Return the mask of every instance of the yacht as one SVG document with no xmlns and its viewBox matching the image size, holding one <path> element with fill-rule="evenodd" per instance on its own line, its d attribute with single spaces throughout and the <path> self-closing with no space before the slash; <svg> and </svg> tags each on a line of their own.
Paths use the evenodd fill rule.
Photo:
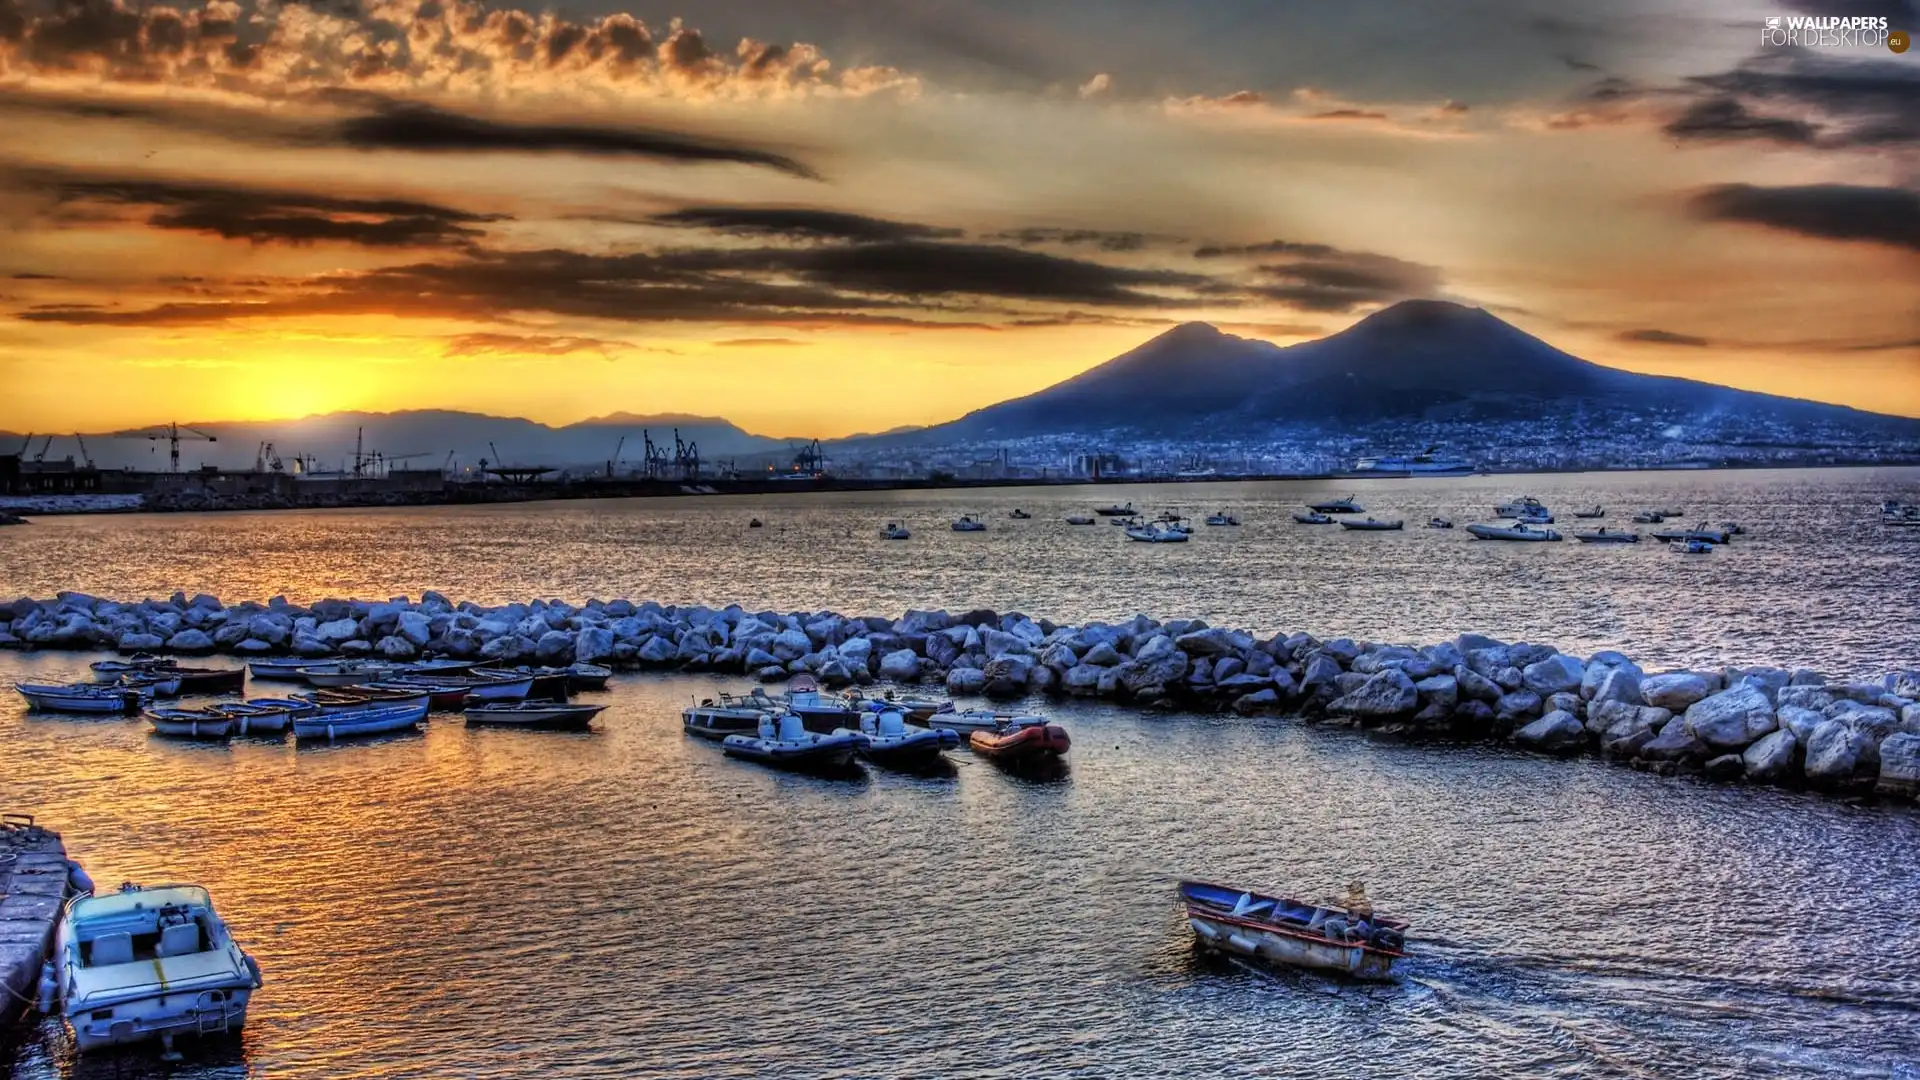
<svg viewBox="0 0 1920 1080">
<path fill-rule="evenodd" d="M 1309 504 L 1309 509 L 1317 513 L 1326 514 L 1344 514 L 1365 512 L 1365 508 L 1356 503 L 1354 496 L 1350 495 L 1340 499 Z"/>
<path fill-rule="evenodd" d="M 43 973 L 43 989 L 58 997 L 57 1006 L 81 1052 L 159 1038 L 170 1052 L 174 1036 L 236 1033 L 243 1026 L 250 995 L 263 984 L 258 964 L 234 942 L 205 889 L 195 885 L 138 886 L 128 883 L 115 894 L 79 896 L 69 903 L 58 926 L 55 950 Z"/>
<path fill-rule="evenodd" d="M 1429 446 L 1419 454 L 1408 456 L 1394 456 L 1379 458 L 1360 458 L 1353 468 L 1354 473 L 1370 476 L 1397 477 L 1428 476 L 1470 476 L 1475 470 L 1473 465 L 1463 460 L 1439 456 L 1437 446 Z"/>
</svg>

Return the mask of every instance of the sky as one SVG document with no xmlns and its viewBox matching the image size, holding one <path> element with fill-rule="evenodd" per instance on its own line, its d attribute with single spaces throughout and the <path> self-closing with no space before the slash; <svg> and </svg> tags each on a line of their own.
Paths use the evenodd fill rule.
<svg viewBox="0 0 1920 1080">
<path fill-rule="evenodd" d="M 429 407 L 467 409 L 561 424 L 614 412 L 720 414 L 757 433 L 824 437 L 939 421 L 1064 380 L 1189 319 L 1285 344 L 1330 334 L 1399 299 L 1433 296 L 1482 307 L 1578 356 L 1616 366 L 1920 417 L 1920 52 L 1873 43 L 1764 44 L 1768 17 L 1861 16 L 1920 30 L 1913 0 L 1462 1 L 1204 0 L 710 0 L 678 6 L 601 0 L 546 9 L 454 0 L 259 0 L 156 4 L 111 0 L 0 0 L 0 429 L 47 432 Z"/>
</svg>

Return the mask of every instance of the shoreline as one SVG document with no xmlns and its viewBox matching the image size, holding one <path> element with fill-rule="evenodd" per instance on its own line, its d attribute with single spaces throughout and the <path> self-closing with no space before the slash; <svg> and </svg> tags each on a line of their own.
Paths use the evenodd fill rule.
<svg viewBox="0 0 1920 1080">
<path fill-rule="evenodd" d="M 496 606 L 456 603 L 430 590 L 417 599 L 242 602 L 229 606 L 210 595 L 118 602 L 67 591 L 50 600 L 0 601 L 0 648 L 170 653 L 185 656 L 349 656 L 404 662 L 431 656 L 552 666 L 587 660 L 621 669 L 752 677 L 773 684 L 805 671 L 829 687 L 936 685 L 958 698 L 1078 697 L 1109 700 L 1148 710 L 1293 717 L 1403 741 L 1491 742 L 1553 756 L 1589 756 L 1651 772 L 1897 798 L 1920 797 L 1920 669 L 1864 678 L 1834 678 L 1806 669 L 1743 667 L 1650 673 L 1618 651 L 1577 658 L 1548 645 L 1504 642 L 1472 633 L 1421 647 L 1283 632 L 1265 637 L 1178 618 L 1062 625 L 1016 613 L 909 610 L 897 618 L 592 600 L 578 607 L 552 599 Z"/>
<path fill-rule="evenodd" d="M 1417 479 L 1452 480 L 1501 477 L 1738 472 L 1781 470 L 1908 468 L 1920 466 L 1920 459 L 1904 461 L 1858 461 L 1807 463 L 1747 463 L 1577 469 L 1485 470 L 1467 474 L 1424 477 L 1395 472 L 1374 474 L 1348 472 L 1186 476 L 895 479 L 873 480 L 825 476 L 804 480 L 751 479 L 659 480 L 595 477 L 535 484 L 444 483 L 439 489 L 392 489 L 379 480 L 360 481 L 367 490 L 325 492 L 296 498 L 276 493 L 173 492 L 0 497 L 0 519 L 155 513 L 209 513 L 328 509 L 482 505 L 585 500 L 940 490 L 968 490 L 1157 485 L 1346 482 Z M 223 479 L 242 478 L 249 474 L 224 474 Z"/>
</svg>

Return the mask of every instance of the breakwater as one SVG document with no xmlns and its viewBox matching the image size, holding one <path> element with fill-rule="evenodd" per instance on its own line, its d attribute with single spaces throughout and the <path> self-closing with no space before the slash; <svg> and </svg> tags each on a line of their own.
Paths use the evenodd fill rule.
<svg viewBox="0 0 1920 1080">
<path fill-rule="evenodd" d="M 1910 797 L 1920 788 L 1920 670 L 1863 678 L 1768 666 L 1649 672 L 1618 651 L 1576 657 L 1544 644 L 1506 642 L 1475 634 L 1421 646 L 1219 628 L 1196 619 L 1134 619 L 1069 626 L 1019 613 L 910 611 L 897 618 L 593 600 L 579 606 L 553 599 L 486 607 L 428 591 L 418 599 L 224 602 L 208 594 L 122 602 L 77 593 L 0 603 L 0 647 L 106 649 L 187 654 L 358 656 L 404 661 L 433 655 L 538 665 L 590 661 L 631 669 L 748 675 L 769 683 L 806 671 L 828 686 L 938 684 L 953 695 L 1011 699 L 1040 694 L 1103 698 L 1147 708 L 1293 716 L 1406 740 L 1492 740 L 1548 755 L 1592 754 L 1649 771 Z"/>
<path fill-rule="evenodd" d="M 35 824 L 31 815 L 7 814 L 0 817 L 0 1028 L 35 1006 L 40 973 L 67 895 L 71 869 L 60 835 Z"/>
</svg>

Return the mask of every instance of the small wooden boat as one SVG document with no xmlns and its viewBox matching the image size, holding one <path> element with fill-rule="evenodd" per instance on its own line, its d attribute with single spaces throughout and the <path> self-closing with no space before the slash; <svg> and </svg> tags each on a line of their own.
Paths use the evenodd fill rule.
<svg viewBox="0 0 1920 1080">
<path fill-rule="evenodd" d="M 1066 524 L 1078 526 L 1095 524 L 1095 520 L 1092 516 L 1086 515 L 1070 515 L 1065 518 Z"/>
<path fill-rule="evenodd" d="M 180 693 L 184 695 L 208 695 L 244 692 L 246 668 L 198 668 L 176 667 L 170 670 L 180 678 Z"/>
<path fill-rule="evenodd" d="M 108 683 L 119 681 L 122 676 L 132 674 L 145 674 L 162 669 L 171 669 L 178 665 L 174 659 L 146 653 L 135 653 L 124 659 L 105 660 L 93 662 L 89 666 L 97 682 Z"/>
<path fill-rule="evenodd" d="M 882 538 L 889 540 L 906 540 L 911 538 L 911 533 L 907 528 L 895 522 L 889 522 L 881 531 Z"/>
<path fill-rule="evenodd" d="M 751 693 L 744 695 L 720 694 L 717 699 L 708 698 L 683 710 L 683 731 L 687 734 L 719 742 L 730 735 L 756 732 L 762 719 L 780 714 L 785 709 L 759 687 L 755 687 Z"/>
<path fill-rule="evenodd" d="M 340 657 L 284 657 L 280 658 L 262 658 L 250 660 L 247 665 L 251 677 L 257 681 L 307 682 L 301 672 L 301 668 L 340 662 Z"/>
<path fill-rule="evenodd" d="M 1312 511 L 1307 513 L 1296 513 L 1292 515 L 1294 521 L 1302 524 L 1317 525 L 1332 524 L 1336 520 L 1327 514 L 1317 511 Z"/>
<path fill-rule="evenodd" d="M 364 712 L 403 709 L 414 715 L 416 721 L 425 719 L 430 706 L 430 696 L 425 693 L 376 690 L 369 687 L 340 691 L 321 691 L 305 696 L 317 709 L 318 718 L 345 716 Z"/>
<path fill-rule="evenodd" d="M 301 678 L 312 686 L 325 688 L 342 687 L 368 683 L 375 680 L 398 677 L 407 673 L 402 666 L 382 661 L 349 660 L 326 664 L 310 665 L 299 669 Z"/>
<path fill-rule="evenodd" d="M 1742 525 L 1736 522 L 1728 521 L 1719 523 L 1721 530 L 1730 536 L 1745 535 L 1748 530 Z"/>
<path fill-rule="evenodd" d="M 1353 904 L 1346 908 L 1315 905 L 1292 899 L 1269 896 L 1198 881 L 1183 881 L 1179 887 L 1189 923 L 1201 948 L 1285 966 L 1339 974 L 1366 981 L 1394 981 L 1402 977 L 1410 955 L 1406 950 L 1406 922 L 1371 913 L 1370 905 Z"/>
<path fill-rule="evenodd" d="M 469 684 L 468 702 L 521 700 L 527 698 L 534 682 L 533 675 L 477 667 L 465 678 Z"/>
<path fill-rule="evenodd" d="M 95 683 L 45 684 L 18 683 L 15 688 L 27 701 L 32 710 L 92 714 L 122 714 L 136 712 L 152 698 L 139 689 Z"/>
<path fill-rule="evenodd" d="M 1015 508 L 1010 512 L 1009 517 L 1016 520 L 1024 520 L 1032 518 L 1031 514 L 1019 508 Z"/>
<path fill-rule="evenodd" d="M 1519 522 L 1511 526 L 1507 526 L 1479 523 L 1470 523 L 1465 530 L 1478 539 L 1528 542 L 1561 541 L 1561 536 L 1556 530 L 1537 528 L 1525 522 Z"/>
<path fill-rule="evenodd" d="M 430 710 L 458 710 L 464 708 L 473 685 L 466 681 L 449 681 L 409 677 L 386 680 L 379 680 L 366 685 L 372 689 L 409 695 L 427 693 Z"/>
<path fill-rule="evenodd" d="M 179 696 L 182 691 L 182 680 L 177 674 L 167 669 L 155 669 L 145 672 L 123 674 L 118 681 L 119 686 L 144 692 L 156 698 L 171 698 Z"/>
<path fill-rule="evenodd" d="M 1045 721 L 1011 724 L 1003 731 L 973 731 L 969 737 L 969 745 L 975 753 L 1001 761 L 1013 763 L 1060 757 L 1068 751 L 1071 742 L 1065 728 Z"/>
<path fill-rule="evenodd" d="M 590 731 L 590 720 L 609 706 L 594 704 L 571 704 L 554 701 L 524 701 L 478 705 L 465 710 L 466 723 L 471 726 L 496 726 L 551 730 Z"/>
<path fill-rule="evenodd" d="M 289 729 L 295 710 L 285 705 L 250 702 L 236 703 L 217 703 L 209 707 L 210 711 L 231 717 L 235 721 L 234 734 L 239 735 L 283 734 Z"/>
<path fill-rule="evenodd" d="M 857 735 L 860 739 L 857 750 L 861 756 L 879 766 L 907 770 L 924 769 L 940 761 L 944 750 L 957 748 L 961 743 L 958 733 L 949 729 L 921 727 L 907 724 L 905 715 L 895 710 L 868 713 L 861 719 L 859 730 L 837 729 L 835 735 Z"/>
<path fill-rule="evenodd" d="M 1397 531 L 1402 530 L 1404 524 L 1402 519 L 1394 519 L 1382 521 L 1370 516 L 1363 520 L 1343 520 L 1338 523 L 1344 530 L 1359 531 Z"/>
<path fill-rule="evenodd" d="M 613 674 L 612 668 L 602 665 L 584 662 L 577 662 L 567 667 L 569 689 L 573 691 L 592 690 L 605 690 Z"/>
<path fill-rule="evenodd" d="M 244 703 L 254 707 L 279 709 L 284 710 L 290 718 L 299 718 L 318 714 L 319 709 L 313 702 L 298 698 L 251 698 Z"/>
<path fill-rule="evenodd" d="M 1575 539 L 1581 543 L 1594 544 L 1613 544 L 1638 543 L 1641 537 L 1636 533 L 1603 527 L 1598 530 L 1574 533 Z"/>
<path fill-rule="evenodd" d="M 1123 517 L 1134 516 L 1136 512 L 1132 506 L 1131 501 L 1123 506 L 1114 505 L 1098 508 L 1094 511 L 1097 515 L 1107 517 Z"/>
<path fill-rule="evenodd" d="M 418 708 L 403 706 L 381 706 L 346 712 L 325 712 L 292 720 L 295 738 L 304 739 L 324 738 L 332 739 L 373 735 L 415 729 L 425 714 L 424 704 Z"/>
<path fill-rule="evenodd" d="M 233 717 L 207 709 L 160 708 L 146 711 L 143 716 L 157 734 L 172 737 L 208 739 L 225 739 L 231 735 L 235 724 Z"/>
<path fill-rule="evenodd" d="M 727 755 L 779 768 L 800 771 L 838 771 L 848 768 L 862 739 L 855 734 L 821 734 L 808 731 L 799 715 L 787 714 L 775 720 L 772 716 L 763 717 L 753 735 L 741 733 L 728 735 L 722 742 L 723 752 Z"/>
<path fill-rule="evenodd" d="M 1605 517 L 1605 507 L 1596 505 L 1586 510 L 1577 510 L 1573 513 L 1575 518 L 1586 519 L 1597 519 Z"/>
<path fill-rule="evenodd" d="M 1309 510 L 1321 514 L 1347 514 L 1364 512 L 1365 508 L 1357 503 L 1352 495 L 1340 499 L 1308 504 Z"/>
</svg>

